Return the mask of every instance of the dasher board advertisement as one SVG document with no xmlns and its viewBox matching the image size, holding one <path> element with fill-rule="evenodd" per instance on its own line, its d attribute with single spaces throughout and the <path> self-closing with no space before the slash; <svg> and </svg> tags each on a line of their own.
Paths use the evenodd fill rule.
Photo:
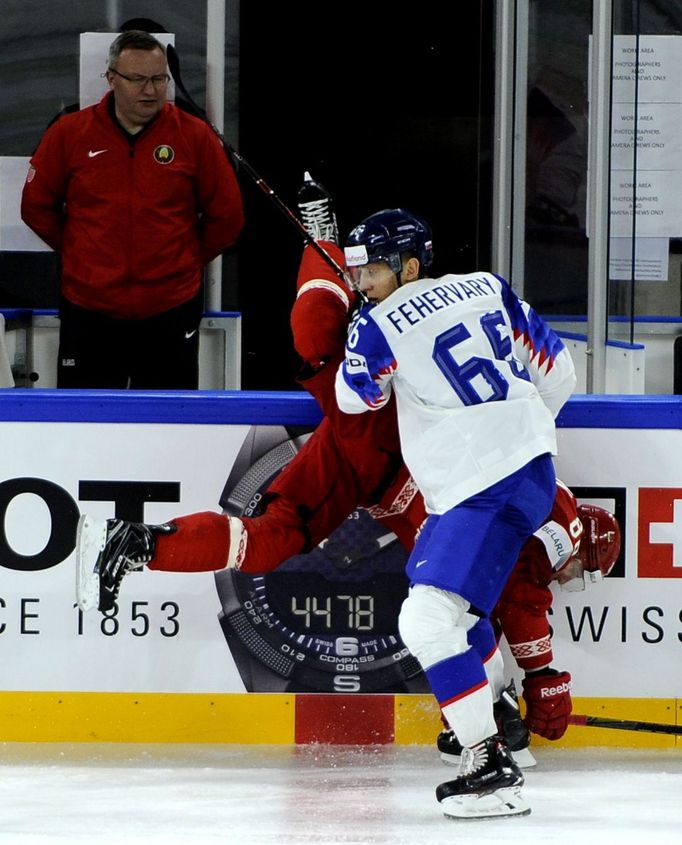
<svg viewBox="0 0 682 845">
<path fill-rule="evenodd" d="M 131 573 L 123 582 L 115 613 L 80 612 L 75 605 L 75 529 L 80 513 L 157 523 L 200 510 L 221 511 L 230 498 L 246 510 L 257 501 L 263 486 L 294 455 L 302 436 L 301 426 L 239 422 L 186 422 L 178 422 L 148 419 L 133 422 L 1 420 L 4 448 L 0 462 L 0 643 L 3 655 L 2 689 L 15 691 L 204 692 L 284 691 L 389 692 L 410 677 L 413 691 L 424 691 L 418 670 L 397 636 L 397 613 L 408 586 L 402 572 L 407 553 L 363 512 L 351 513 L 332 543 L 289 561 L 269 576 L 243 577 L 230 572 L 193 574 L 144 571 Z M 679 694 L 682 672 L 679 656 L 682 626 L 682 431 L 666 427 L 670 411 L 657 419 L 655 412 L 642 415 L 649 428 L 606 428 L 599 419 L 588 429 L 569 408 L 568 423 L 559 429 L 558 475 L 581 499 L 612 508 L 624 533 L 621 558 L 609 578 L 576 594 L 555 589 L 553 617 L 555 664 L 570 668 L 576 696 L 673 697 Z M 244 444 L 257 435 L 261 445 L 244 460 Z"/>
</svg>

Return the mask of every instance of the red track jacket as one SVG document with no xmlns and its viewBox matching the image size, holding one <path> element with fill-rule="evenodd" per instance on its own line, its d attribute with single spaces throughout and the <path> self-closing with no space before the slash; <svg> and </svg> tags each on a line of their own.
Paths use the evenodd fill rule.
<svg viewBox="0 0 682 845">
<path fill-rule="evenodd" d="M 125 319 L 139 319 L 161 313 L 188 301 L 199 289 L 204 265 L 236 242 L 244 221 L 241 196 L 235 173 L 215 133 L 204 122 L 167 103 L 157 118 L 137 135 L 133 145 L 109 113 L 109 92 L 99 104 L 62 117 L 49 127 L 32 159 L 22 198 L 22 220 L 62 257 L 62 292 L 69 301 L 81 307 Z"/>
</svg>

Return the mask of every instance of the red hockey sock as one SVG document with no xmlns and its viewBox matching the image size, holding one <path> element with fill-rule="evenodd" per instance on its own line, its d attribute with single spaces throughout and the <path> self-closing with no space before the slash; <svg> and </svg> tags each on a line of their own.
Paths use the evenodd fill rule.
<svg viewBox="0 0 682 845">
<path fill-rule="evenodd" d="M 230 533 L 228 516 L 213 512 L 201 512 L 171 520 L 177 530 L 171 534 L 159 534 L 156 538 L 156 550 L 153 558 L 149 565 L 149 569 L 182 572 L 194 572 L 219 570 L 225 567 L 229 553 Z"/>
</svg>

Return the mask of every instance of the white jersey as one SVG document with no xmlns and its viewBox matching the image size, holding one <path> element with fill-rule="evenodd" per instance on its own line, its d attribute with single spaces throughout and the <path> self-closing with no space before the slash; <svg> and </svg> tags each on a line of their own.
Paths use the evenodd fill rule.
<svg viewBox="0 0 682 845">
<path fill-rule="evenodd" d="M 406 283 L 378 305 L 365 307 L 350 326 L 345 359 L 337 373 L 336 390 L 339 407 L 349 414 L 382 407 L 395 389 L 403 457 L 423 494 L 429 512 L 442 513 L 515 472 L 538 455 L 557 452 L 554 418 L 575 387 L 575 373 L 571 358 L 560 339 L 529 305 L 518 298 L 506 281 L 488 272 L 454 275 Z"/>
</svg>

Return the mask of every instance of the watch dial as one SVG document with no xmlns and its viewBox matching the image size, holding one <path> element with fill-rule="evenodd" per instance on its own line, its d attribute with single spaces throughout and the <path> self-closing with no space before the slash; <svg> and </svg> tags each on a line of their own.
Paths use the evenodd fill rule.
<svg viewBox="0 0 682 845">
<path fill-rule="evenodd" d="M 263 575 L 251 575 L 231 570 L 217 573 L 216 582 L 224 609 L 222 624 L 228 639 L 237 635 L 252 657 L 284 680 L 288 691 L 355 692 L 405 692 L 408 678 L 411 686 L 429 690 L 419 664 L 400 640 L 397 624 L 398 614 L 409 589 L 404 569 L 408 554 L 403 545 L 365 510 L 359 509 L 350 514 L 329 537 L 309 553 L 292 556 L 274 571 Z M 288 453 L 279 443 L 251 467 L 254 483 L 249 489 L 248 472 L 235 483 L 240 485 L 246 503 L 259 499 L 255 485 L 264 491 L 274 476 L 263 482 L 263 461 L 272 466 L 272 452 Z M 235 502 L 227 488 L 222 498 Z M 290 450 L 280 469 L 291 457 Z M 266 681 L 258 688 L 266 692 Z"/>
</svg>

